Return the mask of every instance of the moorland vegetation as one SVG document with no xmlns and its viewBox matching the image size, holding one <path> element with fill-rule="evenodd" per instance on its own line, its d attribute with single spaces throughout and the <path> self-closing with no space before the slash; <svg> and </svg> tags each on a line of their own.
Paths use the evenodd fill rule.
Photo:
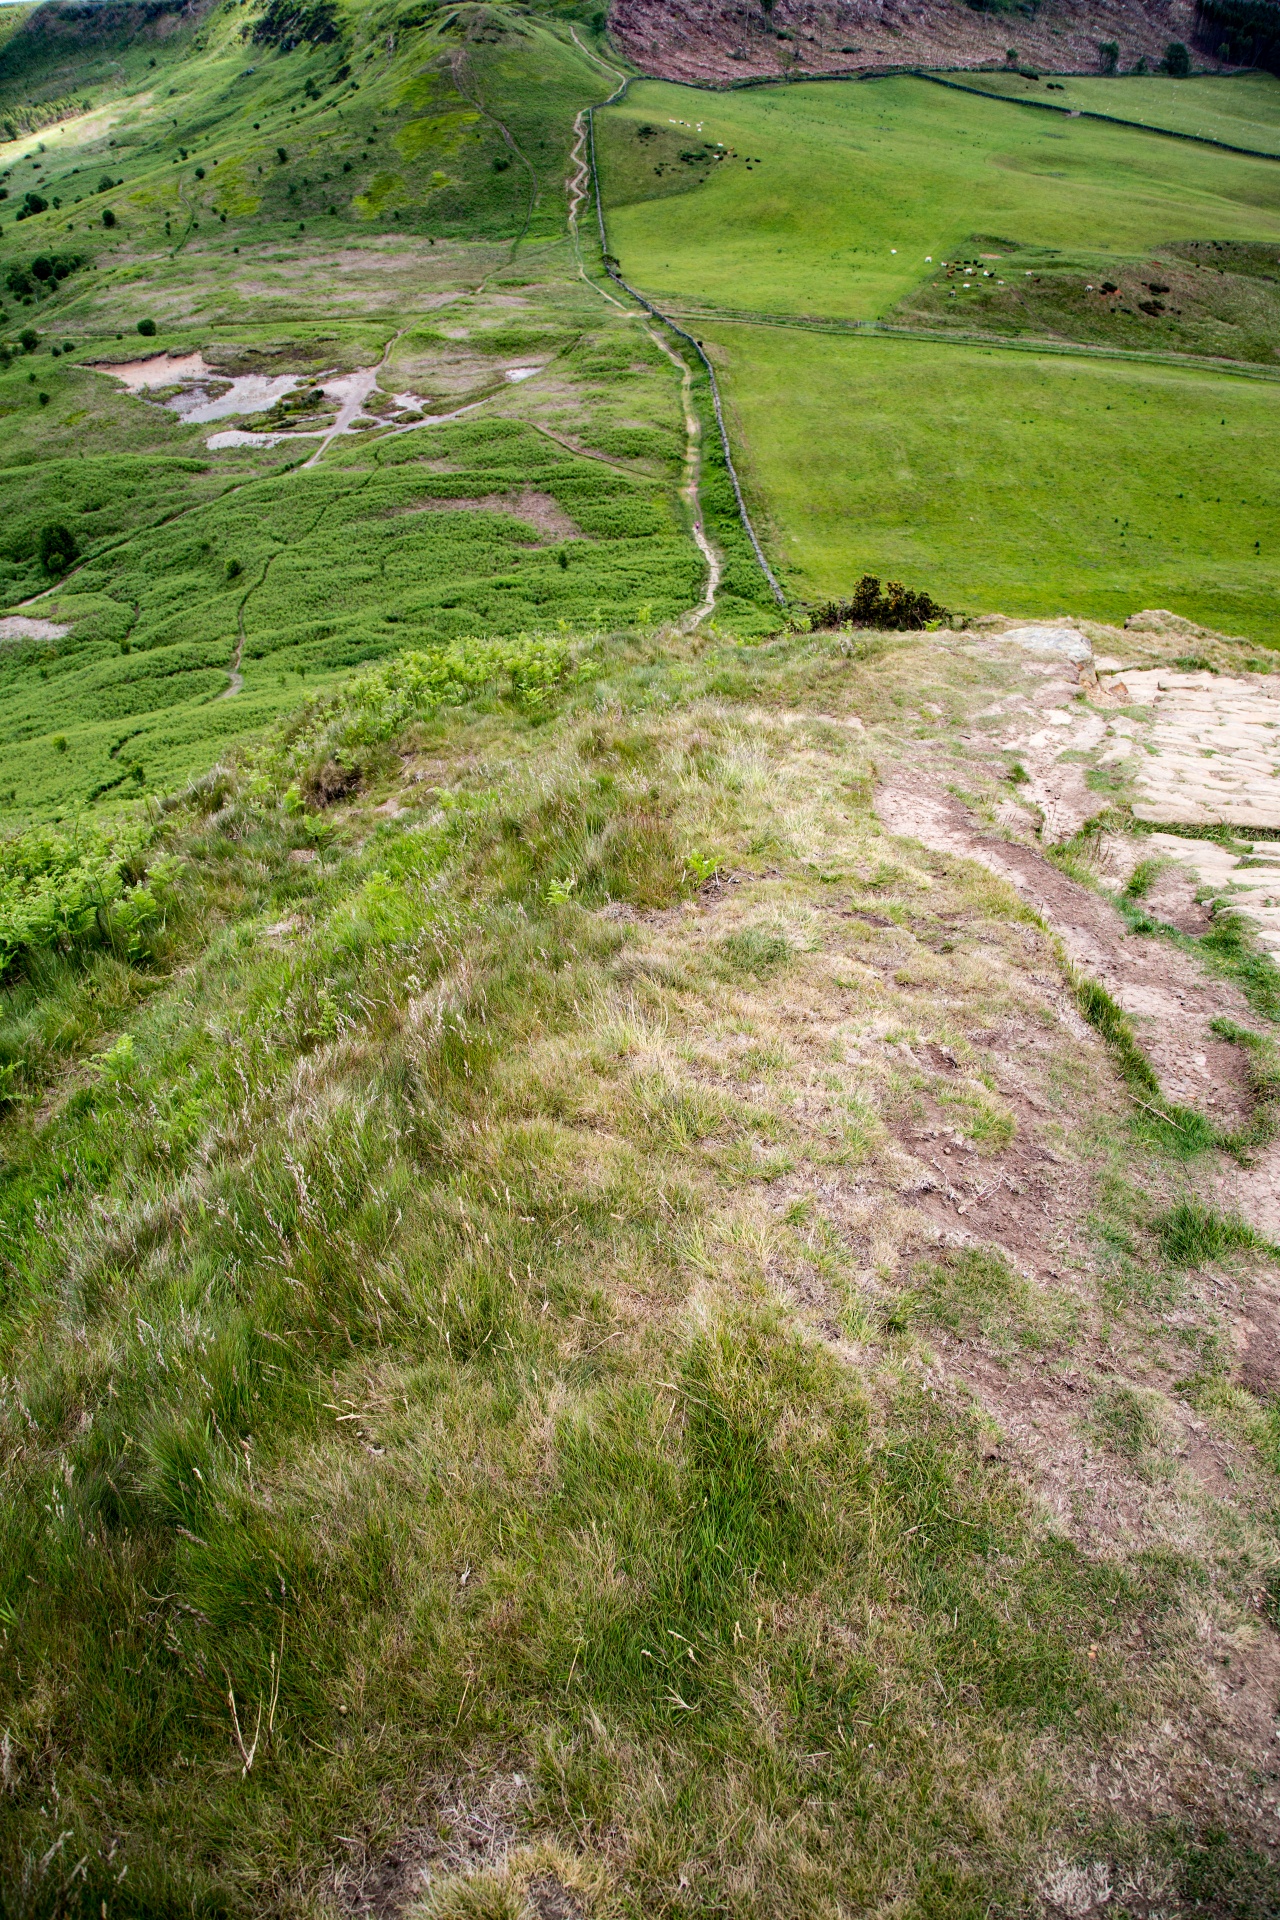
<svg viewBox="0 0 1280 1920">
<path fill-rule="evenodd" d="M 42 628 L 2 639 L 0 813 L 72 818 L 83 808 L 173 786 L 334 676 L 391 651 L 460 637 L 676 615 L 696 602 L 701 567 L 679 491 L 687 444 L 677 371 L 646 332 L 579 278 L 564 227 L 564 179 L 576 111 L 601 94 L 602 71 L 579 27 L 489 11 L 407 29 L 395 53 L 372 17 L 332 34 L 266 15 L 267 52 L 254 54 L 255 19 L 233 4 L 168 39 L 141 33 L 115 54 L 89 37 L 79 110 L 8 149 L 3 171 L 11 195 L 35 176 L 48 206 L 21 225 L 0 217 L 0 279 L 10 296 L 0 367 L 4 436 L 0 589 Z M 195 353 L 199 398 L 216 401 L 238 379 L 277 383 L 258 408 L 211 422 L 185 414 L 183 383 L 163 370 Z M 13 39 L 0 66 L 0 96 L 36 99 L 65 71 Z M 749 626 L 761 583 L 728 525 L 725 592 Z M 333 439 L 344 392 L 315 386 L 364 370 L 371 386 L 351 432 Z M 159 354 L 157 385 L 132 391 L 110 368 Z M 705 509 L 722 519 L 712 470 Z"/>
</svg>

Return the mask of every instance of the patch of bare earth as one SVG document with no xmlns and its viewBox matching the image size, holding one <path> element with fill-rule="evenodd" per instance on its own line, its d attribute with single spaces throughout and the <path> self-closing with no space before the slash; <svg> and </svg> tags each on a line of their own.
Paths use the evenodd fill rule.
<svg viewBox="0 0 1280 1920">
<path fill-rule="evenodd" d="M 335 1874 L 334 1890 L 343 1913 L 364 1920 L 392 1920 L 422 1898 L 434 1884 L 448 1877 L 502 1867 L 516 1842 L 521 1812 L 528 1804 L 528 1786 L 523 1774 L 486 1774 L 475 1779 L 435 1782 L 424 1792 L 421 1819 L 388 1842 L 384 1836 L 347 1840 L 352 1857 L 348 1868 Z"/>
<path fill-rule="evenodd" d="M 548 541 L 583 539 L 582 531 L 550 494 L 526 487 L 518 493 L 495 493 L 473 497 L 430 498 L 421 500 L 403 512 L 411 513 L 434 512 L 493 512 L 522 520 L 534 527 Z"/>
<path fill-rule="evenodd" d="M 876 797 L 877 812 L 889 831 L 917 839 L 935 851 L 976 860 L 1013 887 L 1059 939 L 1072 965 L 1102 984 L 1130 1017 L 1169 1099 L 1200 1106 L 1224 1127 L 1242 1124 L 1249 1111 L 1240 1050 L 1214 1037 L 1209 1024 L 1224 1015 L 1250 1027 L 1256 1020 L 1243 994 L 1229 982 L 1207 977 L 1193 959 L 1163 942 L 1133 936 L 1115 908 L 1097 893 L 1073 880 L 1033 849 L 977 830 L 963 804 L 940 788 L 928 773 L 904 764 L 890 770 Z"/>
</svg>

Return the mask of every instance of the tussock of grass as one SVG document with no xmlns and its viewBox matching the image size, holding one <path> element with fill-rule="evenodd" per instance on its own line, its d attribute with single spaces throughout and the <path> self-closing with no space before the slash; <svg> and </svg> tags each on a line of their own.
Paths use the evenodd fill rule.
<svg viewBox="0 0 1280 1920">
<path fill-rule="evenodd" d="M 1090 1417 L 1093 1429 L 1107 1449 L 1137 1461 L 1158 1443 L 1160 1431 L 1159 1423 L 1152 1411 L 1148 1398 L 1124 1383 L 1111 1382 L 1094 1396 Z"/>
<path fill-rule="evenodd" d="M 719 949 L 728 970 L 763 980 L 784 967 L 791 956 L 791 946 L 784 934 L 757 927 L 745 927 L 725 937 L 720 943 Z"/>
<path fill-rule="evenodd" d="M 1241 1046 L 1246 1052 L 1248 1086 L 1256 1105 L 1245 1128 L 1223 1131 L 1198 1110 L 1167 1100 L 1123 1010 L 1098 982 L 1082 979 L 1075 984 L 1075 998 L 1082 1014 L 1107 1042 L 1141 1112 L 1141 1128 L 1158 1131 L 1161 1137 L 1182 1154 L 1190 1155 L 1218 1148 L 1247 1163 L 1254 1153 L 1273 1138 L 1280 1120 L 1280 1076 L 1272 1041 L 1223 1017 L 1212 1022 L 1212 1030 L 1219 1036 Z"/>
<path fill-rule="evenodd" d="M 1271 1242 L 1241 1218 L 1225 1214 L 1196 1200 L 1186 1200 L 1177 1204 L 1156 1222 L 1157 1237 L 1163 1257 L 1173 1266 L 1187 1268 L 1202 1266 L 1236 1251 L 1257 1251 L 1273 1255 L 1277 1252 Z"/>
<path fill-rule="evenodd" d="M 1046 1304 L 997 1247 L 970 1247 L 922 1268 L 910 1293 L 901 1302 L 897 1313 L 908 1323 L 913 1317 L 966 1338 L 980 1337 L 1029 1345 L 1042 1344 L 1051 1323 Z"/>
<path fill-rule="evenodd" d="M 1076 1003 L 1083 1017 L 1100 1035 L 1111 1049 L 1124 1078 L 1131 1087 L 1160 1098 L 1159 1083 L 1154 1071 L 1137 1041 L 1128 1017 L 1100 983 L 1086 978 L 1078 981 L 1075 987 Z"/>
</svg>

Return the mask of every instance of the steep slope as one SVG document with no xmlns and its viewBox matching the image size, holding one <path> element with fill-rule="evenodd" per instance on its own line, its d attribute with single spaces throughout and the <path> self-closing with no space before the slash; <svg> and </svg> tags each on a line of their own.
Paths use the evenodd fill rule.
<svg viewBox="0 0 1280 1920">
<path fill-rule="evenodd" d="M 13 1920 L 804 1920 L 852 1912 L 912 1920 L 1251 1920 L 1280 1911 L 1275 1704 L 1280 1694 L 1280 971 L 1144 827 L 1187 825 L 1166 803 L 1183 764 L 1251 830 L 1205 727 L 1249 729 L 1250 776 L 1272 783 L 1267 660 L 1168 616 L 1093 637 L 1115 674 L 1078 627 L 1029 638 L 1002 620 L 900 635 L 784 623 L 743 540 L 714 444 L 685 425 L 707 394 L 564 226 L 588 105 L 615 90 L 591 23 L 513 8 L 222 7 L 42 28 L 2 72 L 43 121 L 7 146 L 3 242 L 1 754 L 10 815 L 40 823 L 0 838 L 0 1917 Z M 711 172 L 708 149 L 631 129 L 642 164 Z M 690 523 L 699 506 L 724 566 L 714 620 L 693 626 L 709 575 Z M 1217 874 L 1258 870 L 1212 817 Z"/>
<path fill-rule="evenodd" d="M 608 19 L 617 42 L 644 73 L 716 86 L 757 78 L 808 77 L 909 67 L 965 68 L 1004 63 L 1011 47 L 1019 61 L 1052 72 L 1100 72 L 1109 61 L 1101 48 L 1114 42 L 1119 70 L 1128 71 L 1141 61 L 1154 70 L 1173 39 L 1195 46 L 1196 65 L 1216 69 L 1227 32 L 1211 25 L 1198 33 L 1199 15 L 1190 0 L 1051 0 L 1046 6 L 971 6 L 963 0 L 780 0 L 759 6 L 722 0 L 613 0 Z"/>
</svg>

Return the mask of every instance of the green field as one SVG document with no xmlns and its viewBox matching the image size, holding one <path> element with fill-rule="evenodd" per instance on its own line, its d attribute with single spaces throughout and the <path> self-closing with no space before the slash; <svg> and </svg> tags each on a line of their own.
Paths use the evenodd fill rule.
<svg viewBox="0 0 1280 1920">
<path fill-rule="evenodd" d="M 1047 74 L 1036 79 L 1014 72 L 945 75 L 945 79 L 1006 99 L 1043 101 L 1071 111 L 1102 114 L 1172 132 L 1189 134 L 1260 152 L 1280 154 L 1280 84 L 1271 73 L 1253 72 L 1221 77 L 1114 76 L 1109 78 Z"/>
<path fill-rule="evenodd" d="M 863 337 L 844 340 L 783 329 L 720 325 L 713 330 L 727 392 L 775 523 L 778 550 L 794 589 L 821 596 L 840 594 L 865 571 L 925 583 L 944 603 L 973 612 L 1072 613 L 1115 622 L 1148 605 L 1172 608 L 1219 630 L 1280 643 L 1280 385 L 1167 367 Z"/>
<path fill-rule="evenodd" d="M 844 593 L 863 571 L 913 580 L 956 608 L 1119 617 L 1156 604 L 1260 641 L 1280 641 L 1276 594 L 1280 523 L 1274 486 L 1280 385 L 1176 366 L 1180 354 L 1276 365 L 1280 338 L 1280 166 L 1082 119 L 1059 123 L 909 78 L 712 97 L 645 82 L 599 119 L 610 241 L 633 285 L 688 314 L 720 364 L 750 483 L 792 591 L 803 598 Z M 918 337 L 891 342 L 839 330 L 858 321 L 954 336 L 946 346 Z M 1059 343 L 1054 357 L 1004 347 L 1016 337 Z M 834 332 L 762 322 L 829 318 Z M 1280 102 L 1280 85 L 1268 79 L 1253 92 Z"/>
<path fill-rule="evenodd" d="M 1059 122 L 907 77 L 868 82 L 798 85 L 722 96 L 649 81 L 633 85 L 624 101 L 598 117 L 602 183 L 608 199 L 610 241 L 631 280 L 659 301 L 866 320 L 880 317 L 928 274 L 928 256 L 935 264 L 979 235 L 1042 248 L 1129 257 L 1175 240 L 1280 241 L 1280 166 L 1084 120 Z M 665 127 L 676 119 L 679 134 L 722 143 L 734 156 L 714 166 L 705 184 L 677 198 L 639 199 L 645 188 L 643 126 Z"/>
</svg>

